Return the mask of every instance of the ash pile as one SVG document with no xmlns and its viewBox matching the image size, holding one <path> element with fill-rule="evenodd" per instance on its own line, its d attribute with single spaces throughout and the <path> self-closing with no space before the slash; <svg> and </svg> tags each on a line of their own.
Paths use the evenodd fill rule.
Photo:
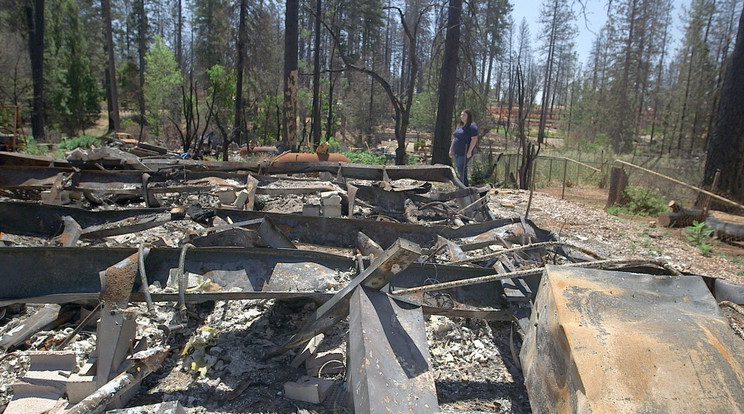
<svg viewBox="0 0 744 414">
<path fill-rule="evenodd" d="M 582 247 L 565 243 L 516 212 L 510 217 L 493 217 L 498 191 L 489 187 L 465 188 L 447 166 L 371 166 L 324 160 L 311 161 L 205 162 L 100 151 L 94 154 L 77 153 L 67 161 L 0 153 L 0 258 L 5 272 L 0 281 L 0 366 L 0 406 L 5 413 L 162 412 L 222 413 L 227 412 L 541 412 L 550 390 L 535 380 L 565 355 L 543 361 L 523 345 L 523 337 L 535 344 L 536 308 L 553 299 L 536 303 L 538 289 L 567 270 L 606 269 L 676 278 L 685 277 L 668 264 L 629 259 L 605 259 Z"/>
</svg>

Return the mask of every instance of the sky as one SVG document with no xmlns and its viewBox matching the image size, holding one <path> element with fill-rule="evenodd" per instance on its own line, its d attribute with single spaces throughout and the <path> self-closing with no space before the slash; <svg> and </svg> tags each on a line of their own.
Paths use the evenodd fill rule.
<svg viewBox="0 0 744 414">
<path fill-rule="evenodd" d="M 574 10 L 577 16 L 577 24 L 579 33 L 576 39 L 576 46 L 580 62 L 585 65 L 589 57 L 592 44 L 605 22 L 607 17 L 606 8 L 607 0 L 586 0 L 586 19 L 580 12 L 579 3 L 575 2 Z M 512 15 L 515 26 L 518 27 L 524 17 L 529 25 L 534 46 L 535 36 L 539 31 L 539 12 L 543 0 L 511 0 L 513 7 Z M 673 24 L 677 39 L 681 38 L 682 29 L 680 26 L 679 17 L 682 11 L 682 6 L 689 5 L 689 0 L 673 0 L 674 8 L 672 12 Z M 677 45 L 673 44 L 672 51 Z"/>
</svg>

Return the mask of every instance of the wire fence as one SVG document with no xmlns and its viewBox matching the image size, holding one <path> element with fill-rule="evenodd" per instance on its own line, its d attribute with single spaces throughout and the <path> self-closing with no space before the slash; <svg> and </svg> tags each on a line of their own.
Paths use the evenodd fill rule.
<svg viewBox="0 0 744 414">
<path fill-rule="evenodd" d="M 607 189 L 610 170 L 615 165 L 622 165 L 614 160 L 624 161 L 672 178 L 696 187 L 702 182 L 705 160 L 698 157 L 688 158 L 678 158 L 630 155 L 626 156 L 608 155 L 602 151 L 589 153 L 576 151 L 555 153 L 545 151 L 539 155 L 535 167 L 535 189 L 561 186 L 563 196 L 571 196 L 565 189 L 588 187 Z M 693 206 L 698 200 L 699 192 L 665 178 L 633 168 L 624 167 L 628 175 L 628 186 L 645 188 L 660 194 L 667 200 L 676 200 L 687 206 Z M 513 187 L 518 185 L 519 170 L 521 163 L 521 154 L 513 153 L 503 153 L 499 156 L 491 154 L 492 165 L 488 165 L 489 154 L 479 154 L 480 158 L 475 159 L 476 168 L 488 169 L 493 168 L 490 180 L 498 186 Z"/>
</svg>

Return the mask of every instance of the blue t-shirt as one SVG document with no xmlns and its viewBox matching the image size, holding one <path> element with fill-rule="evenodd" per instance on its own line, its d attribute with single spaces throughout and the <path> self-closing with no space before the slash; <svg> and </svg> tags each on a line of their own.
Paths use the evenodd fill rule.
<svg viewBox="0 0 744 414">
<path fill-rule="evenodd" d="M 453 134 L 453 140 L 452 148 L 455 155 L 461 156 L 465 156 L 469 147 L 471 142 L 471 137 L 478 136 L 478 128 L 475 123 L 471 123 L 469 127 L 462 126 L 457 128 Z"/>
</svg>

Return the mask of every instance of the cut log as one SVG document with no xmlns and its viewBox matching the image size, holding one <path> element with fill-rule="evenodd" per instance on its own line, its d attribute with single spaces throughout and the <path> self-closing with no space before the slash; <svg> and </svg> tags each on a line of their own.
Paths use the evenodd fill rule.
<svg viewBox="0 0 744 414">
<path fill-rule="evenodd" d="M 706 224 L 714 230 L 714 233 L 717 238 L 726 241 L 740 241 L 744 240 L 744 217 L 729 214 L 718 211 L 711 211 L 706 220 Z"/>
<path fill-rule="evenodd" d="M 677 204 L 673 208 L 670 202 L 670 207 L 674 210 L 671 212 L 660 213 L 657 219 L 657 225 L 661 227 L 676 227 L 674 228 L 691 226 L 695 221 L 700 222 L 705 221 L 706 217 L 703 210 L 687 209 L 681 207 Z"/>
<path fill-rule="evenodd" d="M 671 200 L 668 204 L 668 206 L 672 212 L 676 212 L 675 213 L 680 211 L 683 209 L 682 204 L 675 200 Z"/>
</svg>

